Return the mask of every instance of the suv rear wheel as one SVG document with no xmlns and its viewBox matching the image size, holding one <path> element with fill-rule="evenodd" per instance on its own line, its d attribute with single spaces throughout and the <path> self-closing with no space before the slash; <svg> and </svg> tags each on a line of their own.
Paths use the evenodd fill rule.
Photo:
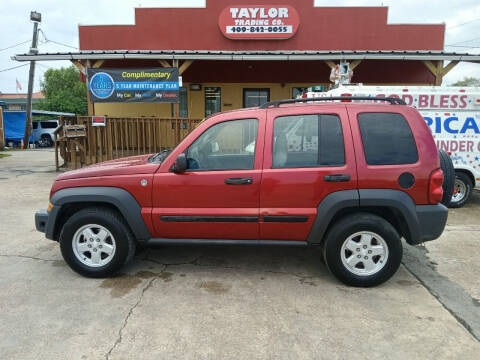
<svg viewBox="0 0 480 360">
<path fill-rule="evenodd" d="M 325 239 L 323 250 L 324 261 L 329 269 L 339 280 L 348 285 L 360 287 L 370 287 L 383 283 L 396 273 L 401 261 L 403 250 L 399 234 L 391 224 L 379 216 L 367 213 L 359 213 L 344 218 L 335 224 L 329 231 Z"/>
<path fill-rule="evenodd" d="M 79 211 L 70 217 L 63 226 L 60 236 L 60 245 L 62 254 L 65 260 L 73 270 L 85 276 L 98 278 L 113 275 L 131 259 L 135 252 L 135 242 L 133 236 L 121 217 L 116 212 L 106 208 L 91 207 Z"/>
</svg>

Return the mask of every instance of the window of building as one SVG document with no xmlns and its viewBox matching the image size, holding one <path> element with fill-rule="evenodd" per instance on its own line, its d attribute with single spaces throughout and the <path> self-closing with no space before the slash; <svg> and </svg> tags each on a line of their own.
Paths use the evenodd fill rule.
<svg viewBox="0 0 480 360">
<path fill-rule="evenodd" d="M 189 171 L 224 170 L 253 169 L 254 165 L 255 147 L 258 128 L 258 119 L 243 119 L 223 122 L 212 126 L 196 139 L 194 143 L 187 149 L 186 154 Z"/>
<path fill-rule="evenodd" d="M 292 90 L 292 99 L 295 99 L 308 91 L 308 88 L 306 87 L 293 87 Z"/>
<path fill-rule="evenodd" d="M 6 110 L 11 111 L 22 111 L 26 109 L 26 105 L 20 104 L 8 104 L 6 108 Z"/>
<path fill-rule="evenodd" d="M 188 96 L 186 87 L 180 87 L 179 90 L 179 117 L 182 118 L 187 118 L 188 116 Z M 172 117 L 175 117 L 175 112 L 174 108 L 175 104 L 171 104 L 171 111 Z"/>
<path fill-rule="evenodd" d="M 246 88 L 243 91 L 243 106 L 244 108 L 261 106 L 262 105 L 270 100 L 270 89 L 266 88 L 254 88 L 250 89 Z"/>
<path fill-rule="evenodd" d="M 418 161 L 418 154 L 416 144 L 411 130 L 406 120 L 401 114 L 395 113 L 363 113 L 358 115 L 358 119 L 363 143 L 366 161 L 370 165 L 383 165 L 410 164 Z"/>
<path fill-rule="evenodd" d="M 340 166 L 345 164 L 345 156 L 343 134 L 340 118 L 336 115 L 328 114 L 312 114 L 310 115 L 301 115 L 277 117 L 274 123 L 273 168 L 289 168 L 306 167 L 329 166 Z"/>
<path fill-rule="evenodd" d="M 205 90 L 205 116 L 208 116 L 214 113 L 221 112 L 221 88 L 219 87 L 206 87 Z"/>
</svg>

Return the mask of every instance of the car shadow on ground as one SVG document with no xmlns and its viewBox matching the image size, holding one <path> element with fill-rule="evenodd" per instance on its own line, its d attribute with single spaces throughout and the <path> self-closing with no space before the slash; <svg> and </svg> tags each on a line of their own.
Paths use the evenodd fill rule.
<svg viewBox="0 0 480 360">
<path fill-rule="evenodd" d="M 271 273 L 286 274 L 301 277 L 329 278 L 331 276 L 322 260 L 320 247 L 297 247 L 287 246 L 283 247 L 255 246 L 153 246 L 138 249 L 134 260 L 128 268 L 137 270 L 141 267 L 152 265 L 163 266 L 172 270 L 175 266 L 190 265 L 194 271 L 194 267 L 211 268 L 238 270 L 255 273 Z"/>
</svg>

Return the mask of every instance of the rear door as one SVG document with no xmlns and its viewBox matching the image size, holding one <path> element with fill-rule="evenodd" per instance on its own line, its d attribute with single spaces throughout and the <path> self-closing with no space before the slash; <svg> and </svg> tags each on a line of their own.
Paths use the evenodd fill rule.
<svg viewBox="0 0 480 360">
<path fill-rule="evenodd" d="M 301 106 L 301 114 L 298 106 L 270 109 L 267 113 L 267 125 L 265 141 L 264 168 L 262 178 L 260 204 L 260 231 L 262 239 L 281 240 L 306 240 L 316 216 L 318 204 L 329 194 L 338 191 L 355 189 L 357 181 L 356 167 L 351 134 L 345 107 L 341 105 Z"/>
</svg>

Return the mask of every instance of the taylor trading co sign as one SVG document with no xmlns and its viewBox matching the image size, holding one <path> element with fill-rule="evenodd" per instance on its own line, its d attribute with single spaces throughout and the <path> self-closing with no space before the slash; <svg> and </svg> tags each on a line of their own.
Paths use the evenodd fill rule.
<svg viewBox="0 0 480 360">
<path fill-rule="evenodd" d="M 88 89 L 90 93 L 90 101 L 95 102 L 148 102 L 175 103 L 179 102 L 179 77 L 177 68 L 130 69 L 98 69 L 90 68 L 87 70 L 88 80 Z"/>
<path fill-rule="evenodd" d="M 291 38 L 296 32 L 300 23 L 299 17 L 297 11 L 292 6 L 284 5 L 238 5 L 225 8 L 220 14 L 218 22 L 220 29 L 226 38 L 240 40 L 253 40 L 266 39 L 279 40 Z"/>
</svg>

